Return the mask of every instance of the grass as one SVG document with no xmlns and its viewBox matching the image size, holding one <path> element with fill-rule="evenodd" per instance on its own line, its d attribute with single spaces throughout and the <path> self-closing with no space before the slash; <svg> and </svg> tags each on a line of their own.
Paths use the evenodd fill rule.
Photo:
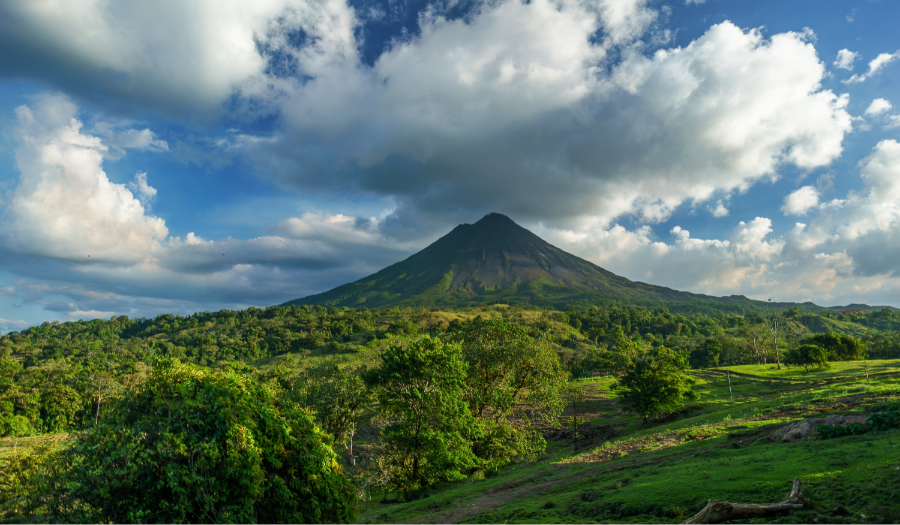
<svg viewBox="0 0 900 525">
<path fill-rule="evenodd" d="M 807 503 L 804 509 L 775 518 L 774 523 L 883 523 L 900 521 L 900 430 L 825 440 L 805 440 L 788 444 L 771 440 L 771 433 L 794 420 L 836 414 L 862 414 L 881 403 L 896 403 L 900 396 L 900 360 L 833 363 L 830 369 L 811 371 L 763 366 L 739 366 L 693 372 L 699 399 L 668 420 L 643 425 L 636 416 L 620 411 L 610 377 L 578 383 L 587 391 L 587 400 L 578 410 L 589 417 L 589 427 L 612 427 L 614 435 L 600 443 L 582 443 L 576 451 L 572 442 L 554 438 L 559 432 L 548 433 L 548 453 L 534 463 L 513 464 L 485 479 L 437 486 L 428 497 L 411 502 L 384 504 L 378 494 L 365 508 L 360 520 L 369 523 L 424 522 L 508 523 L 678 523 L 697 512 L 711 499 L 750 503 L 779 502 L 787 496 L 794 478 L 801 478 Z M 731 372 L 730 392 L 726 370 Z"/>
<path fill-rule="evenodd" d="M 16 451 L 21 451 L 42 445 L 51 444 L 56 444 L 61 443 L 69 438 L 69 434 L 63 433 L 59 434 L 49 434 L 27 437 L 8 437 L 0 438 L 0 458 Z"/>
</svg>

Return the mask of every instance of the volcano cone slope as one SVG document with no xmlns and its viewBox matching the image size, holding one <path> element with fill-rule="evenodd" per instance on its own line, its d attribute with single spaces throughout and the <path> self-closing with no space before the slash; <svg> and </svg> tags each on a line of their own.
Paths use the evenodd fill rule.
<svg viewBox="0 0 900 525">
<path fill-rule="evenodd" d="M 714 303 L 716 308 L 727 306 L 741 308 L 764 305 L 741 296 L 715 297 L 689 293 L 629 280 L 555 247 L 502 214 L 491 213 L 474 224 L 462 224 L 421 251 L 372 275 L 329 291 L 288 302 L 284 305 L 303 304 L 380 308 L 398 306 L 456 307 L 486 302 L 518 302 L 538 306 L 565 307 L 580 302 L 600 305 L 620 302 L 634 304 L 676 306 L 680 304 Z"/>
</svg>

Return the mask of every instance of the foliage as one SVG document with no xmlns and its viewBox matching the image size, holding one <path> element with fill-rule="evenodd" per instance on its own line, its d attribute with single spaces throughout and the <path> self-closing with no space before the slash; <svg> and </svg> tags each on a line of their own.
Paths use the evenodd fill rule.
<svg viewBox="0 0 900 525">
<path fill-rule="evenodd" d="M 884 411 L 880 412 L 874 412 L 869 415 L 866 420 L 866 427 L 871 431 L 885 431 L 900 427 L 900 412 L 891 412 Z"/>
<path fill-rule="evenodd" d="M 303 388 L 288 398 L 292 400 L 296 400 L 312 410 L 318 422 L 324 430 L 333 436 L 335 443 L 349 444 L 352 454 L 352 439 L 361 422 L 363 415 L 373 400 L 372 392 L 366 386 L 362 378 L 366 370 L 365 366 L 351 366 L 341 367 L 332 361 L 326 361 L 305 370 L 303 374 Z"/>
<path fill-rule="evenodd" d="M 866 426 L 859 423 L 853 423 L 849 425 L 821 425 L 816 428 L 817 436 L 821 439 L 828 439 L 852 435 L 860 435 L 865 434 L 867 430 Z"/>
<path fill-rule="evenodd" d="M 381 476 L 381 483 L 390 490 L 415 495 L 420 490 L 437 482 L 465 479 L 464 471 L 474 468 L 477 461 L 471 450 L 468 436 L 472 436 L 477 428 L 464 397 L 466 366 L 459 345 L 426 336 L 417 340 L 388 345 L 380 356 L 380 366 L 367 372 L 364 377 L 367 384 L 376 389 L 381 416 L 387 422 L 382 431 L 382 442 L 377 461 Z"/>
<path fill-rule="evenodd" d="M 237 372 L 204 372 L 170 359 L 161 359 L 144 385 L 120 398 L 89 431 L 80 433 L 68 446 L 37 464 L 63 465 L 53 477 L 40 476 L 47 468 L 32 468 L 32 474 L 22 483 L 31 484 L 24 507 L 41 510 L 52 520 L 106 522 L 161 522 L 184 523 L 235 521 L 246 522 L 347 522 L 354 518 L 355 493 L 329 445 L 330 439 L 315 426 L 309 414 L 280 401 L 277 391 Z"/>
<path fill-rule="evenodd" d="M 803 366 L 808 373 L 810 367 L 823 369 L 829 367 L 826 350 L 820 346 L 813 344 L 801 344 L 785 353 L 783 361 L 787 366 Z"/>
<path fill-rule="evenodd" d="M 801 341 L 802 344 L 810 344 L 818 346 L 824 349 L 827 355 L 827 361 L 839 361 L 860 360 L 865 359 L 867 354 L 865 344 L 861 341 L 848 335 L 831 332 L 823 334 L 817 334 L 806 338 Z"/>
<path fill-rule="evenodd" d="M 544 451 L 546 444 L 544 439 L 533 427 L 532 420 L 554 421 L 562 410 L 562 395 L 566 382 L 566 375 L 557 355 L 544 339 L 533 339 L 522 326 L 508 323 L 501 319 L 476 321 L 456 325 L 449 336 L 449 340 L 460 345 L 467 368 L 464 396 L 470 411 L 478 420 L 481 430 L 473 445 L 473 452 L 480 458 L 496 466 L 518 455 L 529 457 Z M 528 407 L 529 414 L 522 413 L 521 407 Z"/>
<path fill-rule="evenodd" d="M 691 390 L 692 380 L 683 373 L 686 366 L 683 358 L 668 348 L 660 347 L 638 358 L 625 370 L 625 374 L 619 379 L 616 387 L 622 390 L 621 399 L 628 410 L 642 417 L 645 423 L 652 417 L 674 410 L 683 405 L 683 399 L 691 399 L 695 396 Z"/>
</svg>

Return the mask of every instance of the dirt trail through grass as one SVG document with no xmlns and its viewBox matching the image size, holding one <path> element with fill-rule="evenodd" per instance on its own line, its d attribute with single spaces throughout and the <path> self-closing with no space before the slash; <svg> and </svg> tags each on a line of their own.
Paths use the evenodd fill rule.
<svg viewBox="0 0 900 525">
<path fill-rule="evenodd" d="M 611 465 L 605 465 L 570 475 L 563 475 L 555 479 L 547 481 L 524 486 L 528 481 L 537 477 L 546 476 L 548 472 L 564 470 L 565 466 L 559 465 L 550 466 L 526 477 L 521 478 L 492 489 L 478 497 L 461 501 L 457 507 L 443 512 L 416 517 L 413 521 L 419 523 L 458 523 L 468 518 L 487 512 L 512 500 L 524 497 L 593 476 L 600 472 L 635 466 L 640 461 L 630 461 Z M 663 458 L 661 462 L 670 460 L 681 454 Z"/>
<path fill-rule="evenodd" d="M 703 430 L 742 425 L 747 423 L 796 417 L 800 415 L 795 410 L 787 409 L 749 418 L 687 428 L 630 440 L 574 457 L 560 464 L 552 465 L 524 477 L 503 484 L 487 491 L 482 495 L 459 502 L 455 508 L 445 511 L 417 516 L 412 521 L 420 523 L 457 523 L 499 507 L 511 501 L 585 479 L 602 472 L 649 464 L 661 464 L 675 459 L 705 451 L 708 447 L 700 448 L 649 460 L 648 455 L 660 452 L 684 442 L 685 435 L 692 434 L 696 440 L 704 440 Z M 646 453 L 640 459 L 606 464 L 568 475 L 564 472 L 580 463 L 605 463 L 636 453 Z M 861 395 L 834 399 L 842 410 L 847 408 L 841 401 L 857 404 L 861 399 Z M 772 431 L 770 427 L 755 434 L 741 436 L 743 440 L 750 440 Z M 552 476 L 557 473 L 559 477 L 529 485 L 530 480 Z M 828 412 L 831 407 L 826 406 L 812 412 Z M 725 443 L 740 442 L 735 438 Z"/>
</svg>

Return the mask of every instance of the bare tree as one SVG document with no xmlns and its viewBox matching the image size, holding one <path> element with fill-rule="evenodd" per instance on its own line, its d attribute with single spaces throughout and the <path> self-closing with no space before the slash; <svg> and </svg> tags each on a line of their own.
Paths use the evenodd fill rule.
<svg viewBox="0 0 900 525">
<path fill-rule="evenodd" d="M 776 358 L 777 368 L 780 369 L 780 353 L 778 345 L 778 337 L 780 332 L 783 328 L 783 313 L 776 308 L 770 309 L 767 308 L 766 313 L 766 324 L 772 338 L 772 343 Z"/>
<path fill-rule="evenodd" d="M 741 335 L 745 342 L 754 352 L 756 356 L 758 364 L 763 365 L 767 364 L 768 355 L 768 351 L 766 347 L 766 338 L 768 334 L 768 329 L 766 325 L 761 323 L 757 323 L 746 327 L 741 331 Z"/>
</svg>

